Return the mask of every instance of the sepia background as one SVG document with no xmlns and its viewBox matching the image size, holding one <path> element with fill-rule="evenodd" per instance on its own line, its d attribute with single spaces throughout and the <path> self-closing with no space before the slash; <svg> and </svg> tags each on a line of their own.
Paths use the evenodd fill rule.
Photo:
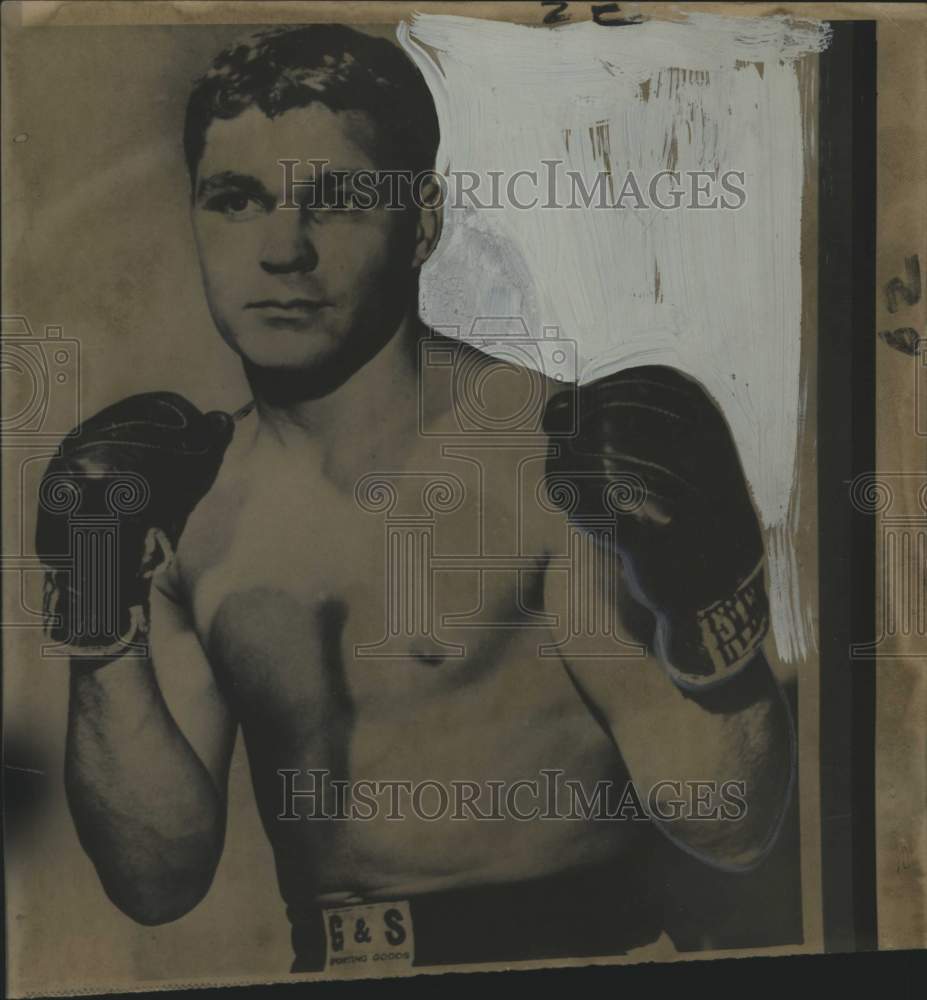
<svg viewBox="0 0 927 1000">
<path fill-rule="evenodd" d="M 120 914 L 105 897 L 90 862 L 78 845 L 63 795 L 62 764 L 67 708 L 67 663 L 41 656 L 36 614 L 41 602 L 41 572 L 30 562 L 35 487 L 56 442 L 79 418 L 134 392 L 164 388 L 183 393 L 201 408 L 236 409 L 250 398 L 236 359 L 218 338 L 206 309 L 187 212 L 188 185 L 179 134 L 190 84 L 217 51 L 247 28 L 235 25 L 19 27 L 6 23 L 4 35 L 4 317 L 26 317 L 32 331 L 19 332 L 65 381 L 55 381 L 40 433 L 26 430 L 4 452 L 4 712 L 7 766 L 20 771 L 11 785 L 16 812 L 7 823 L 6 857 L 9 970 L 17 991 L 115 987 L 146 982 L 261 982 L 284 976 L 292 958 L 288 926 L 276 886 L 271 852 L 260 827 L 241 745 L 233 758 L 226 850 L 210 894 L 192 913 L 173 924 L 146 929 Z M 787 951 L 819 948 L 816 652 L 812 626 L 802 656 L 774 665 L 797 709 L 802 761 L 799 798 L 804 835 L 798 845 L 798 810 L 794 808 L 779 851 L 769 865 L 746 879 L 706 872 L 668 847 L 665 867 L 653 874 L 679 947 L 688 951 L 770 946 Z M 805 144 L 802 228 L 801 389 L 805 419 L 800 428 L 793 529 L 802 617 L 813 626 L 816 610 L 815 383 L 815 146 Z M 809 58 L 800 71 L 804 135 L 814 137 L 815 59 Z M 432 286 L 453 282 L 458 264 L 438 254 L 427 277 Z M 22 372 L 14 371 L 14 409 L 30 391 Z M 672 957 L 678 949 L 664 936 L 648 957 Z M 394 24 L 367 24 L 366 30 L 393 37 Z M 466 327 L 473 309 L 444 320 Z M 57 326 L 66 356 L 58 361 Z M 799 897 L 799 852 L 805 892 Z"/>
</svg>

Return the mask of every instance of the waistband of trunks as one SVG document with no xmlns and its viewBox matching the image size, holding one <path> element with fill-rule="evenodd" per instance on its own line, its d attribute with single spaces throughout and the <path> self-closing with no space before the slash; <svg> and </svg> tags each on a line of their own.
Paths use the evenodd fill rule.
<svg viewBox="0 0 927 1000">
<path fill-rule="evenodd" d="M 415 966 L 436 966 L 618 955 L 656 940 L 662 929 L 659 876 L 637 853 L 608 863 L 576 869 L 522 882 L 478 886 L 406 897 L 410 907 L 414 936 Z M 288 910 L 292 924 L 292 941 L 296 959 L 291 972 L 320 971 L 326 960 L 325 908 L 319 907 L 299 915 Z"/>
</svg>

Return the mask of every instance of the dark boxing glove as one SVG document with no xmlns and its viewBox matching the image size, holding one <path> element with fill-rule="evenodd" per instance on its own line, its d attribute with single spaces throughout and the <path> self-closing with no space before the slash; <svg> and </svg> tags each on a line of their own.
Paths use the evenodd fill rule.
<svg viewBox="0 0 927 1000">
<path fill-rule="evenodd" d="M 189 514 L 212 485 L 233 432 L 233 417 L 219 411 L 204 414 L 177 393 L 155 392 L 132 396 L 108 407 L 86 421 L 62 442 L 59 455 L 51 460 L 40 485 L 35 551 L 47 568 L 44 603 L 47 633 L 75 656 L 105 658 L 123 654 L 130 649 L 147 651 L 149 586 L 164 538 L 175 548 Z"/>
<path fill-rule="evenodd" d="M 612 518 L 613 529 L 597 536 L 609 538 L 620 558 L 631 595 L 653 613 L 656 624 L 653 647 L 676 685 L 687 690 L 705 689 L 729 679 L 751 660 L 768 631 L 769 616 L 764 577 L 764 549 L 760 529 L 734 443 L 724 417 L 699 384 L 669 367 L 647 366 L 623 371 L 556 395 L 547 406 L 544 426 L 552 441 L 546 476 L 551 497 L 578 525 L 604 525 Z"/>
</svg>

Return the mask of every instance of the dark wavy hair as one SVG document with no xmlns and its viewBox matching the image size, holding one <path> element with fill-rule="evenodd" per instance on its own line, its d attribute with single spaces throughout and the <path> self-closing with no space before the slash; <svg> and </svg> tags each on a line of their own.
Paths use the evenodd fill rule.
<svg viewBox="0 0 927 1000">
<path fill-rule="evenodd" d="M 277 28 L 257 33 L 224 49 L 214 60 L 209 70 L 195 82 L 187 105 L 183 139 L 187 167 L 193 184 L 205 144 L 205 134 L 212 120 L 234 118 L 249 107 L 256 106 L 271 119 L 289 110 L 320 102 L 333 111 L 349 110 L 366 112 L 375 123 L 378 166 L 385 169 L 408 169 L 416 173 L 433 168 L 439 139 L 439 127 L 433 99 L 421 72 L 399 47 L 384 38 L 373 37 L 339 24 L 320 24 L 307 26 Z"/>
</svg>

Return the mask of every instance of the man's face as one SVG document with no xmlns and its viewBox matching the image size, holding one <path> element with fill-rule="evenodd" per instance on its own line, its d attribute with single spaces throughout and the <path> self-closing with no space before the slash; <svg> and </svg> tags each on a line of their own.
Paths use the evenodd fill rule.
<svg viewBox="0 0 927 1000">
<path fill-rule="evenodd" d="M 414 246 L 414 231 L 406 211 L 390 211 L 384 206 L 366 210 L 278 208 L 285 199 L 284 170 L 278 160 L 327 160 L 329 171 L 373 170 L 374 124 L 361 112 L 334 112 L 319 103 L 288 111 L 271 120 L 253 105 L 235 118 L 214 120 L 207 129 L 205 147 L 198 169 L 193 201 L 193 222 L 206 293 L 213 319 L 227 344 L 258 368 L 311 371 L 353 353 L 363 356 L 365 346 L 393 333 L 405 306 Z M 297 204 L 312 199 L 310 187 L 294 188 Z M 311 166 L 295 167 L 296 181 L 311 179 Z"/>
</svg>

